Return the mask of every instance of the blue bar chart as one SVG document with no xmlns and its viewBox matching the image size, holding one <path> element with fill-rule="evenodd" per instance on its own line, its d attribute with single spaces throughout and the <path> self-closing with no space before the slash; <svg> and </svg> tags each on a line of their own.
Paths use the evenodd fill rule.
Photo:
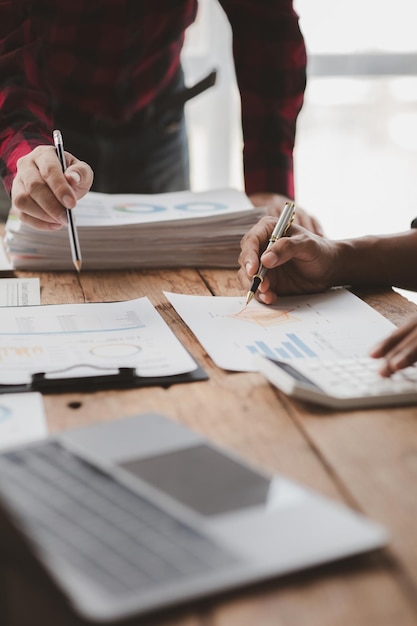
<svg viewBox="0 0 417 626">
<path fill-rule="evenodd" d="M 259 353 L 273 359 L 283 359 L 287 360 L 294 359 L 299 359 L 315 357 L 318 355 L 295 333 L 285 333 L 285 339 L 276 346 L 272 346 L 264 341 L 256 341 L 246 346 L 250 353 L 255 354 Z"/>
</svg>

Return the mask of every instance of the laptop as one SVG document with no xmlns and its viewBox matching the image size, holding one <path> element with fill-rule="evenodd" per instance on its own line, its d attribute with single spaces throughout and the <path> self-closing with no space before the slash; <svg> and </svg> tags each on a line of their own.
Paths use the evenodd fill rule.
<svg viewBox="0 0 417 626">
<path fill-rule="evenodd" d="M 96 624 L 122 620 L 313 566 L 381 547 L 387 542 L 387 532 L 383 527 L 341 504 L 326 498 L 279 475 L 270 476 L 177 422 L 158 414 L 144 414 L 65 432 L 31 444 L 12 448 L 0 454 L 0 500 L 1 540 L 10 546 L 10 539 L 26 551 L 69 602 L 76 614 Z"/>
</svg>

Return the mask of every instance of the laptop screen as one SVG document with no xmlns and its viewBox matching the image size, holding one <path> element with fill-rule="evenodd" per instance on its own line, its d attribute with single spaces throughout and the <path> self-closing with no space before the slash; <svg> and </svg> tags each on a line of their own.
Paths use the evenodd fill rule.
<svg viewBox="0 0 417 626">
<path fill-rule="evenodd" d="M 268 495 L 270 480 L 252 469 L 221 453 L 211 446 L 203 444 L 146 458 L 124 462 L 120 467 L 202 515 L 209 516 L 227 513 L 243 508 L 265 504 Z"/>
</svg>

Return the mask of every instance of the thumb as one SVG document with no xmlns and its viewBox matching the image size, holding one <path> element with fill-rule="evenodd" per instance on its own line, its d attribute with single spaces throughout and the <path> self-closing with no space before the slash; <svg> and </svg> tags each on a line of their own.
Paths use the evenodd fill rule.
<svg viewBox="0 0 417 626">
<path fill-rule="evenodd" d="M 71 187 L 75 188 L 79 186 L 81 182 L 82 179 L 80 174 L 77 170 L 73 169 L 72 170 L 68 169 L 65 172 L 65 176 L 71 186 Z"/>
<path fill-rule="evenodd" d="M 90 189 L 93 181 L 93 173 L 90 167 L 86 164 L 79 162 L 67 168 L 65 172 L 65 177 L 75 193 L 78 199 L 84 196 Z"/>
</svg>

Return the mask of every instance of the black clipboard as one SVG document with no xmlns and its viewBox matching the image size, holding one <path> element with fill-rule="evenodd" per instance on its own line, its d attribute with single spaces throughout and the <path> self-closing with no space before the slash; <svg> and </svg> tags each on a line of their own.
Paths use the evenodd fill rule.
<svg viewBox="0 0 417 626">
<path fill-rule="evenodd" d="M 0 384 L 0 394 L 7 393 L 32 392 L 37 391 L 44 394 L 81 392 L 89 393 L 101 390 L 107 390 L 124 389 L 157 386 L 167 388 L 172 385 L 207 380 L 209 377 L 205 370 L 194 360 L 197 366 L 193 371 L 167 376 L 141 376 L 136 373 L 136 368 L 126 367 L 119 367 L 117 373 L 105 373 L 105 368 L 98 368 L 89 364 L 87 367 L 94 369 L 100 369 L 102 373 L 96 375 L 68 377 L 57 377 L 56 375 L 62 372 L 67 372 L 85 365 L 79 365 L 62 370 L 45 373 L 41 372 L 32 374 L 30 383 Z M 114 372 L 114 367 L 110 372 Z"/>
</svg>

